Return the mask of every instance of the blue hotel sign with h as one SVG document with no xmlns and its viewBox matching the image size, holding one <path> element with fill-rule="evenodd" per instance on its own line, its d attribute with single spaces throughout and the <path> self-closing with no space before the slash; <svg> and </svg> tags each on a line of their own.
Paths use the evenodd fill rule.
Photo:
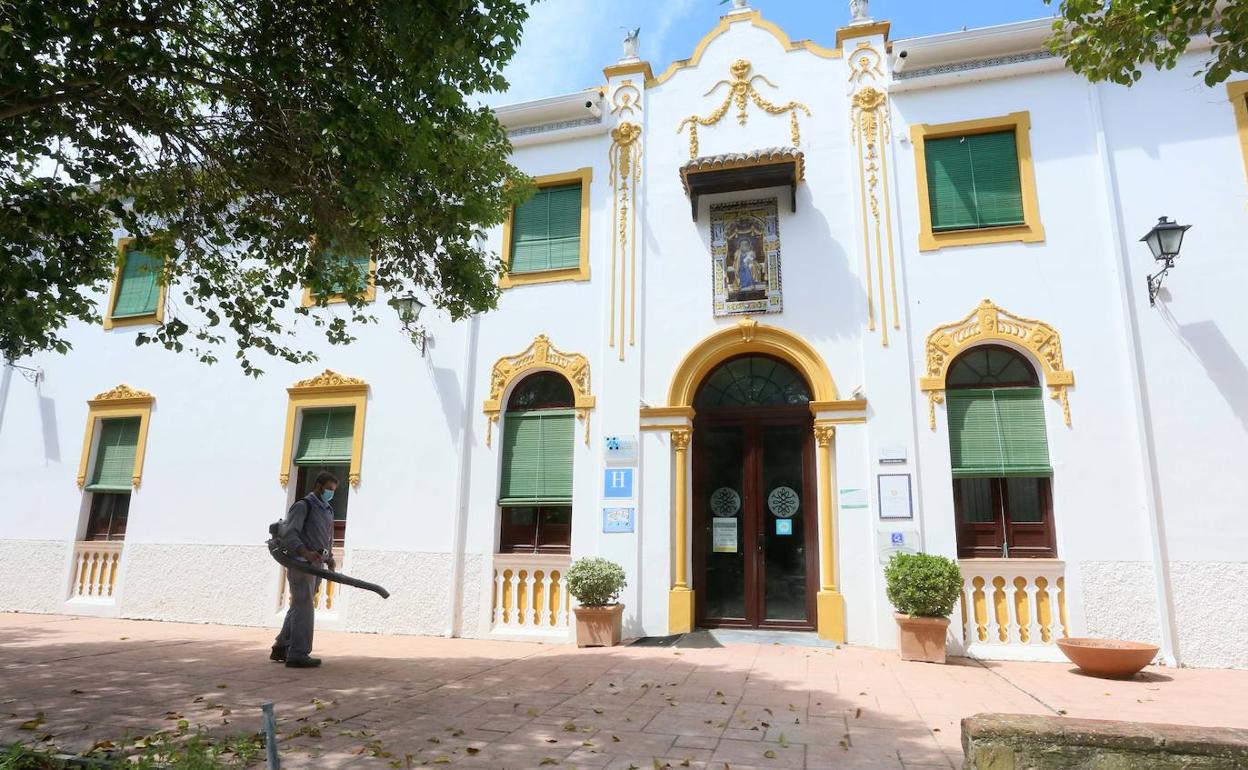
<svg viewBox="0 0 1248 770">
<path fill-rule="evenodd" d="M 604 470 L 604 476 L 603 497 L 607 499 L 631 499 L 635 496 L 634 489 L 635 468 L 609 468 Z"/>
</svg>

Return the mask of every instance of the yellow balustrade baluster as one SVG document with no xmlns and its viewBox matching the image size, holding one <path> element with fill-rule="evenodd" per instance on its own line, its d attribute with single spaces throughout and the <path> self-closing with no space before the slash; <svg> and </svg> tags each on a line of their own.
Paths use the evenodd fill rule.
<svg viewBox="0 0 1248 770">
<path fill-rule="evenodd" d="M 993 592 L 993 610 L 997 625 L 998 642 L 1008 642 L 1008 609 L 1005 588 L 1005 579 L 1000 576 L 992 578 Z"/>
<path fill-rule="evenodd" d="M 1014 577 L 1013 585 L 1015 590 L 1013 596 L 1015 615 L 1017 622 L 1018 640 L 1025 643 L 1030 641 L 1030 630 L 1031 610 L 1028 604 L 1026 591 L 1027 581 L 1023 576 Z"/>
<path fill-rule="evenodd" d="M 987 641 L 988 611 L 986 591 L 986 580 L 982 577 L 975 577 L 972 582 L 974 588 L 973 593 L 974 613 L 976 625 L 976 633 L 977 641 Z"/>
</svg>

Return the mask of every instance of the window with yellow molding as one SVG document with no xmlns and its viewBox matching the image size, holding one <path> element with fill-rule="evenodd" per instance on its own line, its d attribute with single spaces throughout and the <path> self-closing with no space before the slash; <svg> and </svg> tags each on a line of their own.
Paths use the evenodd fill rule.
<svg viewBox="0 0 1248 770">
<path fill-rule="evenodd" d="M 1248 174 L 1248 80 L 1227 83 L 1227 92 L 1232 105 L 1236 122 L 1239 143 L 1245 166 L 1245 173 Z"/>
<path fill-rule="evenodd" d="M 341 459 L 346 460 L 349 469 L 348 478 L 353 488 L 360 483 L 365 416 L 369 386 L 364 380 L 347 376 L 327 369 L 318 376 L 296 382 L 287 389 L 289 397 L 279 478 L 280 484 L 286 486 L 299 459 L 295 456 L 299 430 L 304 425 L 304 413 L 311 410 L 325 410 L 337 407 L 353 407 L 350 436 L 334 435 L 333 442 L 345 444 L 349 439 L 349 449 Z"/>
<path fill-rule="evenodd" d="M 118 241 L 116 266 L 103 323 L 104 329 L 111 329 L 115 327 L 163 323 L 163 319 L 167 284 L 163 258 L 134 248 L 134 238 L 123 238 Z"/>
<path fill-rule="evenodd" d="M 110 390 L 99 394 L 88 401 L 88 412 L 83 444 L 77 476 L 77 484 L 80 489 L 87 487 L 88 473 L 99 452 L 99 443 L 106 421 L 121 421 L 138 420 L 137 431 L 125 430 L 123 453 L 116 463 L 112 463 L 108 475 L 116 475 L 119 466 L 128 471 L 129 479 L 114 479 L 104 486 L 116 487 L 118 491 L 123 486 L 138 489 L 141 485 L 149 423 L 154 401 L 152 394 L 121 384 Z M 97 462 L 96 476 L 101 473 Z M 100 480 L 93 478 L 93 484 Z"/>
<path fill-rule="evenodd" d="M 376 295 L 376 283 L 377 265 L 375 260 L 367 256 L 347 256 L 325 251 L 325 258 L 345 261 L 365 275 L 365 286 L 361 298 L 365 302 L 372 302 Z M 347 296 L 339 289 L 335 288 L 330 290 L 324 301 L 326 305 L 347 302 Z M 313 294 L 311 288 L 304 286 L 301 301 L 302 307 L 313 307 L 318 305 L 318 297 Z"/>
<path fill-rule="evenodd" d="M 1039 242 L 1045 239 L 1040 218 L 1030 140 L 1030 118 L 1028 112 L 1016 112 L 1004 116 L 943 124 L 918 124 L 910 127 L 915 156 L 920 227 L 919 235 L 920 251 L 930 251 L 946 247 L 1009 242 Z"/>
<path fill-rule="evenodd" d="M 503 228 L 502 256 L 505 272 L 498 283 L 504 289 L 520 285 L 566 281 L 588 281 L 590 276 L 589 259 L 589 225 L 591 168 L 585 167 L 575 171 L 535 177 L 537 192 L 529 201 L 513 207 Z"/>
</svg>

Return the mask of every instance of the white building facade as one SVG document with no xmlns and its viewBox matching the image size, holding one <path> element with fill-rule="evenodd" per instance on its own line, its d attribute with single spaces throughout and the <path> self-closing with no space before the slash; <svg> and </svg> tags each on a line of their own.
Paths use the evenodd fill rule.
<svg viewBox="0 0 1248 770">
<path fill-rule="evenodd" d="M 320 626 L 345 630 L 569 641 L 570 604 L 561 579 L 572 558 L 601 555 L 626 567 L 625 635 L 661 636 L 709 626 L 816 630 L 824 639 L 889 649 L 897 642 L 881 566 L 895 550 L 921 550 L 960 559 L 965 589 L 949 635 L 954 648 L 987 658 L 1053 659 L 1058 636 L 1097 636 L 1158 642 L 1168 664 L 1248 667 L 1248 365 L 1248 315 L 1234 309 L 1248 274 L 1242 256 L 1248 181 L 1248 75 L 1213 89 L 1192 78 L 1202 45 L 1172 72 L 1148 73 L 1134 88 L 1088 84 L 1045 50 L 1049 21 L 890 41 L 887 23 L 858 18 L 825 45 L 793 40 L 753 9 L 736 7 L 682 60 L 657 73 L 628 50 L 597 89 L 498 109 L 520 169 L 538 179 L 539 193 L 488 239 L 510 265 L 498 310 L 460 323 L 429 317 L 424 347 L 386 323 L 360 330 L 358 343 L 333 348 L 308 324 L 302 341 L 321 356 L 316 368 L 272 362 L 261 379 L 133 343 L 133 335 L 177 314 L 177 287 L 145 286 L 125 243 L 105 325 L 72 329 L 73 352 L 28 360 L 0 374 L 0 473 L 8 496 L 0 512 L 0 610 L 277 626 L 284 603 L 281 573 L 261 543 L 321 466 L 340 474 L 342 571 L 387 586 L 390 600 L 346 588 L 318 596 Z M 1164 214 L 1193 225 L 1152 306 L 1145 277 L 1158 269 L 1140 237 Z"/>
</svg>

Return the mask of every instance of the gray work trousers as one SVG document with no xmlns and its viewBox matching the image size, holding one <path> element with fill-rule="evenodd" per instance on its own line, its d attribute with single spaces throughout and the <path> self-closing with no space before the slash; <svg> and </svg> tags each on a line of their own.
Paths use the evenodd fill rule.
<svg viewBox="0 0 1248 770">
<path fill-rule="evenodd" d="M 275 640 L 275 646 L 287 647 L 287 659 L 308 657 L 312 650 L 314 630 L 314 597 L 321 579 L 313 575 L 293 570 L 288 570 L 288 577 L 291 600 L 281 630 Z"/>
</svg>

